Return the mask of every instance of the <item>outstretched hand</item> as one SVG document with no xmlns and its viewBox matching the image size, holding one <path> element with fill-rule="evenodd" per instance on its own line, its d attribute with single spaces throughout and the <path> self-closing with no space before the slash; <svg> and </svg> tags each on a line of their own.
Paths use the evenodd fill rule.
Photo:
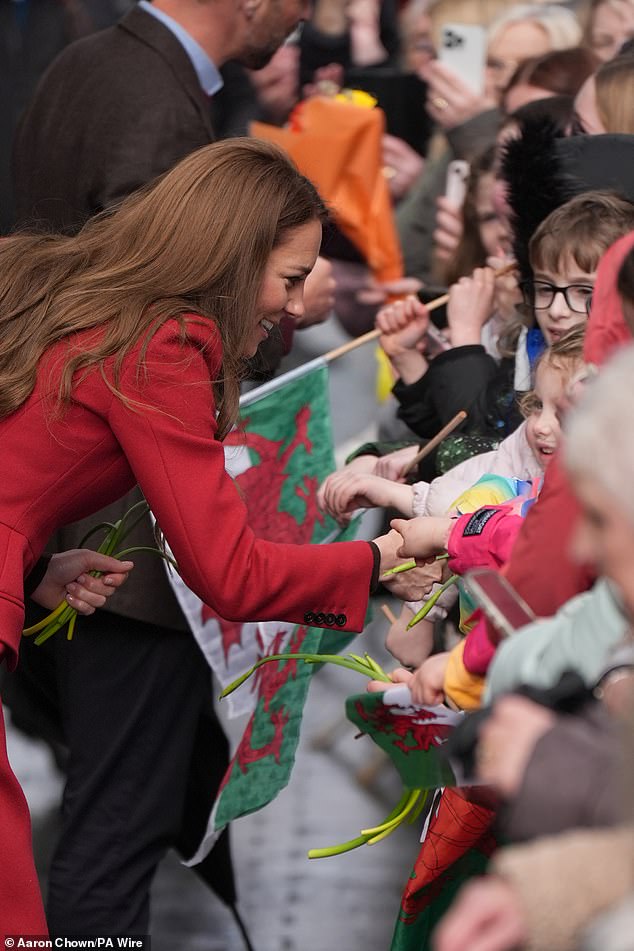
<svg viewBox="0 0 634 951">
<path fill-rule="evenodd" d="M 393 519 L 390 524 L 392 529 L 399 533 L 403 541 L 397 553 L 400 558 L 414 558 L 418 561 L 425 562 L 446 551 L 450 534 L 453 527 L 454 520 L 447 516 L 421 516 L 411 519 Z"/>
<path fill-rule="evenodd" d="M 350 520 L 352 513 L 359 508 L 383 507 L 394 506 L 401 509 L 401 503 L 405 514 L 411 512 L 412 489 L 408 486 L 399 485 L 373 474 L 363 474 L 344 470 L 329 475 L 319 488 L 317 498 L 318 506 L 342 524 L 347 524 Z M 399 494 L 403 496 L 401 501 Z"/>
<path fill-rule="evenodd" d="M 47 609 L 54 609 L 65 599 L 79 614 L 90 615 L 105 604 L 107 599 L 123 584 L 134 566 L 133 561 L 122 561 L 88 549 L 73 549 L 52 556 L 43 579 L 31 595 L 32 600 Z M 94 577 L 89 573 L 95 571 L 101 572 L 101 577 Z"/>
</svg>

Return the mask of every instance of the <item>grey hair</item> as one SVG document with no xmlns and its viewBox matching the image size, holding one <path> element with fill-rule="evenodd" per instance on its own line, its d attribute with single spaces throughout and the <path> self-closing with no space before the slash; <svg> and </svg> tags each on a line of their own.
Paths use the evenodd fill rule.
<svg viewBox="0 0 634 951">
<path fill-rule="evenodd" d="M 579 403 L 571 412 L 566 422 L 566 437 L 564 441 L 564 458 L 567 469 L 574 476 L 585 476 L 595 481 L 615 499 L 630 521 L 634 522 L 634 494 L 631 487 L 634 482 L 634 430 L 632 408 L 634 404 L 634 344 L 629 344 L 618 352 L 587 387 Z"/>
<path fill-rule="evenodd" d="M 489 28 L 488 39 L 489 43 L 509 25 L 519 22 L 530 21 L 541 27 L 546 33 L 550 41 L 552 50 L 560 50 L 574 47 L 580 44 L 582 37 L 582 28 L 573 12 L 560 4 L 517 4 L 505 11 L 493 20 Z"/>
</svg>

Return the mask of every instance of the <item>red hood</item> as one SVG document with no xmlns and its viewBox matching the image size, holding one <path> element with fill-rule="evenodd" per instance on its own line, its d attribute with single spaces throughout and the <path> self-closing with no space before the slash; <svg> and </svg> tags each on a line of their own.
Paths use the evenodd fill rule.
<svg viewBox="0 0 634 951">
<path fill-rule="evenodd" d="M 627 254 L 634 246 L 634 232 L 630 232 L 612 245 L 603 257 L 599 265 L 593 297 L 593 302 L 585 339 L 584 352 L 586 361 L 599 365 L 605 363 L 614 351 L 625 343 L 632 341 L 632 333 L 624 322 L 622 303 L 616 288 L 616 284 L 619 270 Z"/>
</svg>

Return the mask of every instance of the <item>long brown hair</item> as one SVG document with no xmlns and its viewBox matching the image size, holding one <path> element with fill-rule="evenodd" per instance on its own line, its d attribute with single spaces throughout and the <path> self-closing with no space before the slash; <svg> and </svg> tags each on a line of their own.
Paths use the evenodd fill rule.
<svg viewBox="0 0 634 951">
<path fill-rule="evenodd" d="M 181 317 L 183 337 L 187 326 L 181 315 L 194 313 L 217 323 L 223 346 L 222 377 L 214 382 L 220 435 L 226 434 L 237 415 L 243 357 L 256 311 L 260 286 L 271 251 L 285 240 L 291 230 L 311 220 L 323 220 L 327 210 L 311 182 L 304 178 L 276 146 L 242 137 L 207 146 L 191 154 L 154 183 L 124 200 L 118 207 L 89 221 L 77 236 L 17 235 L 0 242 L 0 419 L 23 405 L 35 386 L 38 363 L 49 347 L 81 331 L 101 330 L 82 352 L 64 358 L 58 394 L 61 405 L 71 400 L 73 377 L 78 371 L 98 366 L 115 395 L 123 399 L 119 386 L 122 363 L 132 348 L 141 340 L 141 363 L 152 336 L 168 318 Z M 114 357 L 112 383 L 104 373 L 104 360 Z"/>
<path fill-rule="evenodd" d="M 627 52 L 618 55 L 601 66 L 597 71 L 595 77 L 597 111 L 607 133 L 634 134 L 634 52 Z"/>
</svg>

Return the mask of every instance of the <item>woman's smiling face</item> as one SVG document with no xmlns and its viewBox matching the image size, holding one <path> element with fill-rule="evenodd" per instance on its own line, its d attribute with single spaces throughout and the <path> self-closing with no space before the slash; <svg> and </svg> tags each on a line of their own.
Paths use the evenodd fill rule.
<svg viewBox="0 0 634 951">
<path fill-rule="evenodd" d="M 244 357 L 252 357 L 260 344 L 268 337 L 274 326 L 278 325 L 284 316 L 299 318 L 304 312 L 303 296 L 305 279 L 313 268 L 318 255 L 322 234 L 321 223 L 315 218 L 288 232 L 283 242 L 272 251 L 267 264 L 260 289 L 253 331 Z"/>
</svg>

